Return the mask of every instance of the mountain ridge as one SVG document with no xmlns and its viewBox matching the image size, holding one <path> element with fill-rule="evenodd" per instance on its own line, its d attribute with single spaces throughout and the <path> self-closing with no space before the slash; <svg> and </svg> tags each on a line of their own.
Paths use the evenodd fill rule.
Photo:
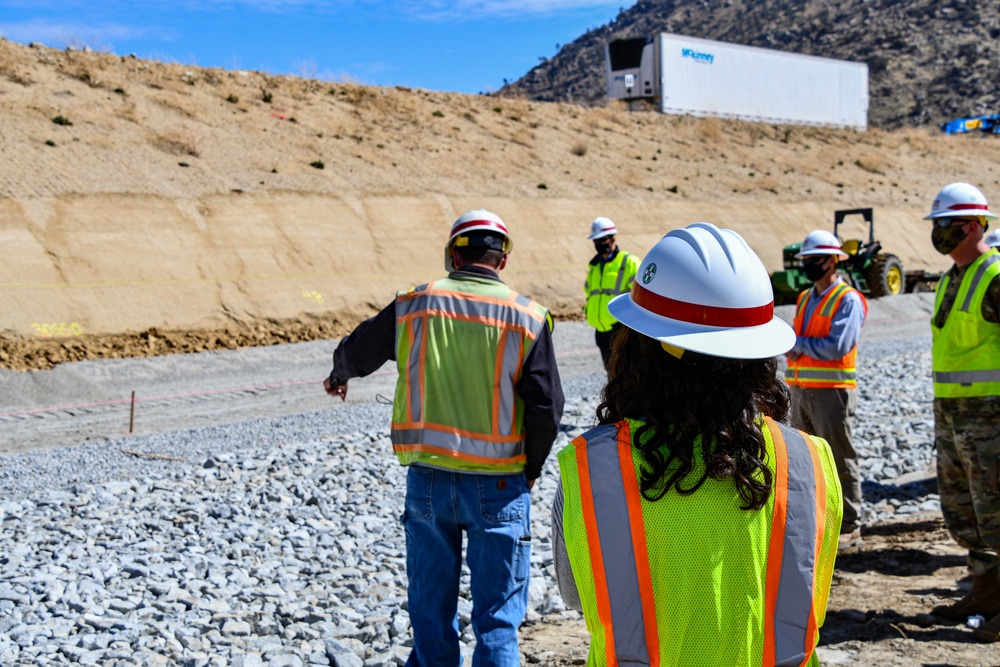
<svg viewBox="0 0 1000 667">
<path fill-rule="evenodd" d="M 615 39 L 646 36 L 664 32 L 797 53 L 864 62 L 869 65 L 870 125 L 887 129 L 938 124 L 954 118 L 1000 112 L 1000 90 L 994 83 L 1000 70 L 1000 50 L 991 43 L 1000 37 L 1000 6 L 979 0 L 952 0 L 943 4 L 927 0 L 836 0 L 828 3 L 821 0 L 659 0 L 646 0 L 622 10 L 615 19 L 562 46 L 556 55 L 543 61 L 518 80 L 502 88 L 499 95 L 526 97 L 537 101 L 559 101 L 598 105 L 604 102 L 604 44 Z"/>
</svg>

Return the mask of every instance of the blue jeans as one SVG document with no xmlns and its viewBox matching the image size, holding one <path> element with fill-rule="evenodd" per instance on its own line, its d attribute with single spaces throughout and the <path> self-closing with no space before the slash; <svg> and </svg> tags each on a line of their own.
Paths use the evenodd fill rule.
<svg viewBox="0 0 1000 667">
<path fill-rule="evenodd" d="M 408 609 L 414 637 L 414 644 L 406 667 L 457 667 L 461 664 L 457 609 L 462 558 L 462 530 L 467 532 L 467 560 L 471 575 L 472 614 L 471 622 L 477 641 L 473 659 L 473 667 L 520 665 L 517 631 L 527 609 L 531 541 L 529 492 L 524 474 L 495 475 L 465 474 L 411 465 L 408 471 L 403 525 L 406 533 L 408 588 Z"/>
</svg>

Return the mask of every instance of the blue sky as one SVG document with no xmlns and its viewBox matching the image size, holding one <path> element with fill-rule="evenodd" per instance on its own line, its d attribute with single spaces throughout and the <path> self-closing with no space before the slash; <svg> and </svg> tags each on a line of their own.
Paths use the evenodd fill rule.
<svg viewBox="0 0 1000 667">
<path fill-rule="evenodd" d="M 539 63 L 539 58 L 555 55 L 557 44 L 568 43 L 588 30 L 608 22 L 633 2 L 595 0 L 401 0 L 180 0 L 170 3 L 145 0 L 0 0 L 0 36 L 22 43 L 38 41 L 54 47 L 77 46 L 197 66 L 255 70 L 390 86 L 396 85 L 470 93 L 489 92 L 502 86 L 504 78 L 514 81 Z"/>
</svg>

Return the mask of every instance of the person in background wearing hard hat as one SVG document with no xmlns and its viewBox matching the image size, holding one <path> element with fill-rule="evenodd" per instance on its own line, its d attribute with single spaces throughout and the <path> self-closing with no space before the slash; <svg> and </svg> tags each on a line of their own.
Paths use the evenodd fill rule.
<svg viewBox="0 0 1000 667">
<path fill-rule="evenodd" d="M 955 263 L 938 283 L 931 325 L 937 477 L 942 513 L 952 537 L 968 551 L 968 563 L 972 576 L 972 588 L 962 599 L 935 607 L 931 612 L 941 617 L 963 621 L 969 616 L 979 614 L 988 620 L 973 632 L 982 641 L 997 641 L 1000 637 L 1000 427 L 1000 252 L 988 246 L 984 238 L 989 221 L 999 217 L 990 211 L 985 196 L 975 187 L 966 183 L 951 183 L 937 194 L 927 217 L 933 223 L 931 239 L 936 251 L 950 256 Z"/>
<path fill-rule="evenodd" d="M 463 530 L 467 539 L 466 559 L 471 572 L 472 626 L 477 640 L 473 661 L 477 665 L 513 666 L 521 664 L 517 632 L 527 609 L 531 543 L 529 489 L 537 479 L 557 433 L 564 401 L 551 335 L 553 322 L 547 309 L 509 289 L 499 278 L 512 246 L 504 221 L 489 211 L 473 209 L 454 222 L 444 253 L 449 276 L 399 293 L 391 304 L 356 328 L 335 350 L 333 371 L 323 384 L 330 395 L 346 398 L 349 379 L 370 374 L 388 360 L 396 359 L 399 372 L 392 415 L 391 440 L 400 464 L 409 466 L 403 521 L 407 545 L 408 609 L 413 630 L 413 646 L 407 666 L 456 667 L 461 663 L 457 608 L 461 572 Z"/>
<path fill-rule="evenodd" d="M 794 346 L 786 355 L 786 380 L 790 388 L 792 404 L 790 424 L 794 427 L 827 439 L 833 453 L 843 491 L 844 507 L 839 546 L 845 548 L 861 544 L 860 518 L 862 499 L 860 465 L 852 439 L 852 420 L 857 408 L 856 383 L 857 344 L 867 311 L 867 302 L 864 296 L 841 279 L 837 272 L 838 261 L 849 259 L 837 237 L 828 231 L 816 230 L 807 236 L 796 256 L 801 259 L 805 275 L 815 285 L 799 295 L 793 323 L 796 339 Z"/>
<path fill-rule="evenodd" d="M 588 239 L 592 240 L 597 254 L 590 260 L 585 285 L 586 300 L 585 311 L 588 324 L 595 328 L 595 337 L 605 368 L 607 368 L 610 355 L 612 339 L 621 328 L 619 323 L 608 311 L 608 304 L 612 298 L 626 293 L 630 290 L 638 268 L 639 258 L 618 248 L 616 242 L 617 228 L 611 220 L 605 217 L 598 217 L 593 221 Z"/>
<path fill-rule="evenodd" d="M 991 247 L 995 248 L 1000 247 L 1000 230 L 995 230 L 986 234 L 984 239 L 986 244 Z"/>
<path fill-rule="evenodd" d="M 824 440 L 781 425 L 788 409 L 788 390 L 777 374 L 778 358 L 794 344 L 794 333 L 774 313 L 771 285 L 763 264 L 737 233 L 704 222 L 668 232 L 645 256 L 632 291 L 611 301 L 610 311 L 625 327 L 615 341 L 596 426 L 559 451 L 561 482 L 552 506 L 553 552 L 560 592 L 567 604 L 583 612 L 592 638 L 587 665 L 725 665 L 729 667 L 818 663 L 814 651 L 825 616 L 841 519 L 841 492 L 832 453 Z"/>
</svg>

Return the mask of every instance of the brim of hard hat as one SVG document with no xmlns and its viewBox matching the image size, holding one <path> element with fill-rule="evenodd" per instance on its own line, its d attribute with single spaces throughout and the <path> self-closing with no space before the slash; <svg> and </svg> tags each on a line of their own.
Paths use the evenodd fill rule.
<svg viewBox="0 0 1000 667">
<path fill-rule="evenodd" d="M 799 252 L 794 255 L 795 258 L 800 258 L 808 256 L 827 255 L 837 255 L 841 261 L 849 259 L 850 255 L 843 251 L 831 252 L 828 250 L 812 250 L 810 251 L 805 251 Z"/>
<path fill-rule="evenodd" d="M 611 315 L 626 326 L 642 334 L 677 347 L 711 356 L 735 359 L 765 359 L 783 354 L 794 346 L 796 337 L 790 326 L 778 317 L 774 317 L 766 324 L 748 327 L 726 328 L 694 324 L 656 315 L 635 304 L 626 293 L 611 300 L 608 307 Z"/>
<path fill-rule="evenodd" d="M 990 220 L 997 220 L 1000 216 L 989 211 L 973 210 L 957 210 L 955 211 L 947 211 L 939 213 L 933 213 L 923 218 L 925 220 L 932 220 L 936 218 L 959 217 L 981 217 Z"/>
<path fill-rule="evenodd" d="M 589 240 L 594 240 L 608 236 L 616 235 L 617 231 L 615 230 L 606 230 L 591 234 L 586 238 Z"/>
</svg>

